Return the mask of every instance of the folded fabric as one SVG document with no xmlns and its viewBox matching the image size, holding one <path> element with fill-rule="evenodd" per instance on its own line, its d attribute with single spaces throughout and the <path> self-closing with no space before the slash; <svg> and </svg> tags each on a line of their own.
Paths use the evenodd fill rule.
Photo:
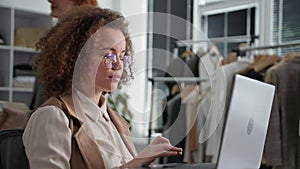
<svg viewBox="0 0 300 169">
<path fill-rule="evenodd" d="M 14 72 L 14 77 L 19 76 L 35 76 L 35 72 L 32 70 L 32 66 L 28 64 L 18 64 L 13 66 L 15 67 L 13 68 Z"/>
<path fill-rule="evenodd" d="M 29 88 L 33 88 L 35 80 L 35 76 L 16 76 L 18 77 L 14 77 L 13 82 L 13 86 L 16 87 Z"/>
</svg>

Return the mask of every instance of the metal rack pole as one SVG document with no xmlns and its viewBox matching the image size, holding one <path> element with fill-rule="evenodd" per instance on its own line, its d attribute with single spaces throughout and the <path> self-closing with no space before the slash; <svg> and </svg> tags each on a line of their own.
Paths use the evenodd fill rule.
<svg viewBox="0 0 300 169">
<path fill-rule="evenodd" d="M 238 42 L 251 42 L 255 40 L 253 39 L 257 39 L 260 37 L 257 35 L 246 36 L 248 35 L 244 36 L 232 36 L 226 37 L 214 38 L 210 38 L 199 40 L 180 40 L 176 42 L 176 44 L 178 47 L 191 46 L 192 44 L 201 43 L 207 43 L 212 42 L 212 43 L 229 42 L 235 43 Z"/>
<path fill-rule="evenodd" d="M 295 41 L 290 43 L 285 43 L 277 45 L 262 46 L 252 47 L 243 47 L 239 48 L 239 51 L 248 51 L 257 50 L 272 49 L 287 47 L 300 46 L 300 39 L 299 41 Z"/>
</svg>

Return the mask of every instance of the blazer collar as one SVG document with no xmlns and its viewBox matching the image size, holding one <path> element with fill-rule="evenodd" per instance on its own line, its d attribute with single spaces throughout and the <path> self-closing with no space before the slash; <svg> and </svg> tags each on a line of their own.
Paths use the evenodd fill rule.
<svg viewBox="0 0 300 169">
<path fill-rule="evenodd" d="M 111 120 L 115 126 L 117 130 L 120 134 L 124 142 L 132 156 L 135 157 L 137 154 L 137 152 L 130 136 L 130 132 L 129 130 L 130 126 L 127 122 L 126 120 L 113 110 L 107 105 L 106 106 L 107 108 L 107 112 Z M 60 98 L 64 103 L 70 114 L 70 115 L 79 120 L 82 124 L 83 125 L 84 123 L 84 119 L 85 117 L 78 116 L 75 110 L 72 97 L 71 95 L 61 95 Z M 88 125 L 86 125 L 86 129 L 81 132 L 89 132 L 90 130 L 91 129 L 86 130 Z"/>
</svg>

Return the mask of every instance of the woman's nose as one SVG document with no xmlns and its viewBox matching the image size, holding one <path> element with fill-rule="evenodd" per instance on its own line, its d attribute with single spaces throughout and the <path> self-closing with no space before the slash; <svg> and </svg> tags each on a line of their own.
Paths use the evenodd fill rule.
<svg viewBox="0 0 300 169">
<path fill-rule="evenodd" d="M 112 68 L 115 70 L 118 70 L 122 68 L 122 61 L 118 55 L 117 56 L 115 60 L 112 64 Z"/>
</svg>

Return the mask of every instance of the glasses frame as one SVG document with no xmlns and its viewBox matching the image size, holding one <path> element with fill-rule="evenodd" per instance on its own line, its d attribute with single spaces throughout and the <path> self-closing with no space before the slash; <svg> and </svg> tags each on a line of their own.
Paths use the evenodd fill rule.
<svg viewBox="0 0 300 169">
<path fill-rule="evenodd" d="M 103 57 L 106 68 L 111 69 L 118 69 L 121 65 L 121 64 L 119 61 L 118 63 L 117 57 L 119 57 L 115 54 L 113 53 L 109 53 L 103 56 Z M 126 54 L 121 57 L 120 56 L 120 61 L 122 61 L 123 66 L 127 68 L 130 63 L 130 56 Z"/>
</svg>

